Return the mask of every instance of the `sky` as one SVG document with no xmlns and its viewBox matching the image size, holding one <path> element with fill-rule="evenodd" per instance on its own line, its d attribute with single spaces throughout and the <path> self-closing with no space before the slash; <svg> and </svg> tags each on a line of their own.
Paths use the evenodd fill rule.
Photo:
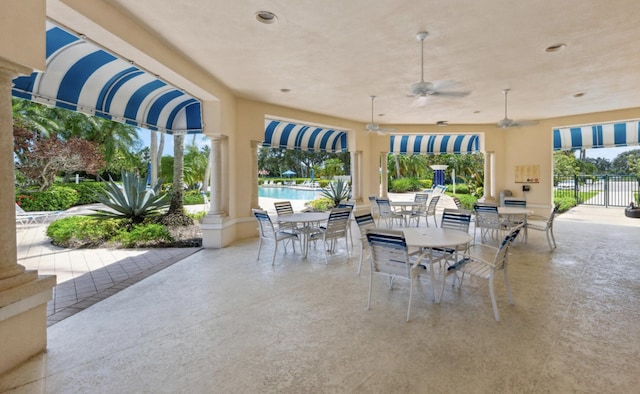
<svg viewBox="0 0 640 394">
<path fill-rule="evenodd" d="M 620 154 L 626 151 L 640 149 L 640 146 L 629 146 L 627 147 L 605 148 L 591 149 L 587 149 L 585 154 L 587 158 L 604 158 L 610 161 L 612 161 Z"/>
<path fill-rule="evenodd" d="M 174 156 L 173 147 L 173 135 L 165 135 L 165 143 L 163 152 L 162 156 Z M 144 147 L 150 147 L 150 131 L 146 129 L 137 128 L 138 134 L 142 141 Z M 202 134 L 195 134 L 195 142 L 198 147 L 201 148 L 206 145 L 210 145 L 209 139 Z M 185 147 L 192 144 L 194 136 L 190 134 L 185 137 Z M 158 142 L 159 144 L 159 137 Z"/>
<path fill-rule="evenodd" d="M 640 146 L 631 146 L 627 147 L 608 148 L 590 149 L 586 149 L 586 158 L 597 158 L 601 157 L 606 159 L 612 161 L 620 154 L 626 151 L 637 149 L 640 149 Z M 163 156 L 173 156 L 173 136 L 169 135 L 166 135 Z M 149 147 L 150 143 L 150 131 L 146 129 L 138 128 L 138 134 L 143 142 L 143 146 Z M 202 134 L 195 134 L 195 143 L 201 148 L 206 145 L 210 145 L 209 139 Z M 185 146 L 189 145 L 192 143 L 194 135 L 187 135 L 185 139 Z"/>
</svg>

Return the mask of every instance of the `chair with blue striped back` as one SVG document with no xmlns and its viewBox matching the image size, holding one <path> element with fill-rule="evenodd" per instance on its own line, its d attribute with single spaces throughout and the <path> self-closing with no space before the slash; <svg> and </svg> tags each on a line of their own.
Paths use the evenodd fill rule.
<svg viewBox="0 0 640 394">
<path fill-rule="evenodd" d="M 388 280 L 388 285 L 391 290 L 395 278 L 406 280 L 410 281 L 409 300 L 407 312 L 407 322 L 410 318 L 410 313 L 414 279 L 417 279 L 420 267 L 412 267 L 410 260 L 410 256 L 403 232 L 395 230 L 369 229 L 366 235 L 371 251 L 370 263 L 371 263 L 369 291 L 367 309 L 370 309 L 374 274 L 386 276 Z"/>
<path fill-rule="evenodd" d="M 359 261 L 357 273 L 360 274 L 362 265 L 364 251 L 369 249 L 368 242 L 366 236 L 368 230 L 377 227 L 374 219 L 370 212 L 355 214 L 354 216 L 360 232 L 361 238 L 360 236 L 361 245 Z"/>
</svg>

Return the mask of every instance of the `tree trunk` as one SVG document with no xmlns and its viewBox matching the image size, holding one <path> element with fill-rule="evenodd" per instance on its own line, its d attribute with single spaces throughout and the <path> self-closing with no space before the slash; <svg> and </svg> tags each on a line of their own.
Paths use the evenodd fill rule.
<svg viewBox="0 0 640 394">
<path fill-rule="evenodd" d="M 158 174 L 161 174 L 161 160 L 163 153 L 165 141 L 165 133 L 163 132 L 159 132 L 160 134 L 160 139 L 159 146 L 157 152 L 156 158 L 157 162 L 155 162 Z"/>
<path fill-rule="evenodd" d="M 208 155 L 205 169 L 204 178 L 202 184 L 201 192 L 207 193 L 206 192 L 208 191 L 210 184 L 211 158 L 211 154 L 212 150 L 210 150 L 209 155 Z"/>
<path fill-rule="evenodd" d="M 184 141 L 185 135 L 174 135 L 174 156 L 173 179 L 173 189 L 171 202 L 169 210 L 169 214 L 183 215 L 184 206 L 183 202 L 184 190 L 183 180 L 184 158 Z"/>
<path fill-rule="evenodd" d="M 157 145 L 158 145 L 157 136 L 156 132 L 151 130 L 150 133 L 150 177 L 151 187 L 154 187 L 156 185 L 158 178 L 158 169 L 157 162 L 158 162 L 157 158 L 158 154 Z"/>
</svg>

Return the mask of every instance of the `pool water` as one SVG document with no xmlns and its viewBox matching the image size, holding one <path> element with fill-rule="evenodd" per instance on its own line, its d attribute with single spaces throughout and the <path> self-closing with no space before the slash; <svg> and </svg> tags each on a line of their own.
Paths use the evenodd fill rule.
<svg viewBox="0 0 640 394">
<path fill-rule="evenodd" d="M 318 198 L 322 195 L 320 191 L 294 189 L 285 187 L 258 187 L 258 191 L 259 197 L 263 197 L 280 199 L 287 200 L 305 200 L 310 201 Z"/>
</svg>

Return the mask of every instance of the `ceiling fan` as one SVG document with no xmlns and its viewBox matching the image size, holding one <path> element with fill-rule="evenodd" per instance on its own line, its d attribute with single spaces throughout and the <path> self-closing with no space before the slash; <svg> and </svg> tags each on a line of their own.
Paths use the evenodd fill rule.
<svg viewBox="0 0 640 394">
<path fill-rule="evenodd" d="M 377 132 L 378 134 L 382 134 L 395 131 L 395 129 L 389 128 L 382 128 L 379 124 L 375 123 L 374 122 L 374 100 L 377 96 L 370 96 L 371 102 L 371 123 L 365 125 L 367 131 L 370 132 Z"/>
<path fill-rule="evenodd" d="M 510 89 L 504 89 L 503 92 L 505 99 L 505 117 L 498 122 L 497 126 L 501 128 L 520 127 L 529 126 L 537 124 L 537 121 L 527 120 L 515 121 L 508 118 L 507 113 L 507 99 Z"/>
<path fill-rule="evenodd" d="M 471 93 L 467 91 L 444 91 L 438 90 L 437 86 L 431 82 L 426 82 L 424 79 L 424 39 L 428 36 L 428 32 L 419 32 L 416 36 L 421 43 L 421 78 L 420 82 L 413 83 L 410 87 L 411 96 L 416 98 L 413 105 L 421 106 L 425 106 L 428 96 L 437 96 L 460 97 L 464 97 Z"/>
</svg>

